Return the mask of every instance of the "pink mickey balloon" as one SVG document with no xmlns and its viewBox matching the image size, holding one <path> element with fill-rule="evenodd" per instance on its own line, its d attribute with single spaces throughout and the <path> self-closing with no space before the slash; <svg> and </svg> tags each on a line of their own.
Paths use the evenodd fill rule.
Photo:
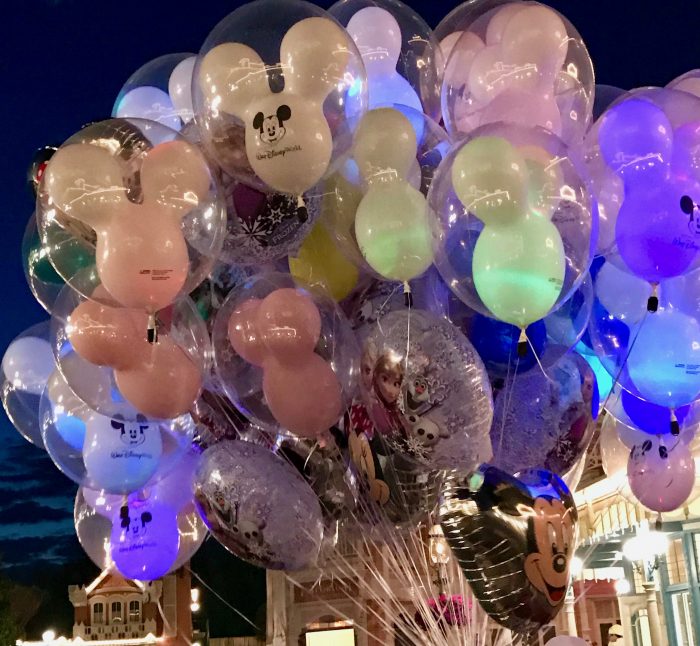
<svg viewBox="0 0 700 646">
<path fill-rule="evenodd" d="M 263 390 L 269 409 L 280 425 L 295 434 L 305 437 L 313 437 L 326 430 L 338 421 L 342 410 L 342 395 L 339 381 L 330 365 L 315 353 L 309 353 L 303 361 L 292 366 L 279 362 L 274 357 L 266 362 L 263 380 Z"/>
<path fill-rule="evenodd" d="M 682 506 L 691 494 L 695 481 L 695 463 L 689 447 L 677 438 L 664 439 L 658 436 L 647 436 L 643 441 L 632 448 L 627 467 L 627 473 L 631 489 L 635 497 L 646 507 L 657 512 L 670 512 Z"/>
<path fill-rule="evenodd" d="M 245 361 L 258 366 L 262 365 L 267 355 L 267 349 L 263 343 L 257 324 L 257 317 L 260 309 L 261 299 L 253 298 L 242 302 L 232 313 L 228 323 L 228 336 L 233 348 Z"/>
<path fill-rule="evenodd" d="M 525 126 L 540 126 L 552 132 L 558 136 L 562 135 L 562 118 L 555 99 L 551 96 L 514 89 L 509 89 L 502 92 L 491 101 L 488 107 L 481 115 L 482 124 L 486 124 L 501 121 L 521 124 Z"/>
<path fill-rule="evenodd" d="M 260 304 L 256 318 L 259 334 L 266 347 L 277 361 L 287 363 L 298 363 L 306 360 L 308 355 L 313 352 L 321 334 L 321 318 L 318 308 L 309 297 L 292 288 L 283 288 L 272 291 Z"/>
<path fill-rule="evenodd" d="M 490 19 L 486 31 L 486 43 L 489 45 L 495 45 L 500 43 L 503 38 L 503 33 L 508 23 L 514 15 L 522 11 L 526 7 L 519 2 L 507 4 L 499 8 Z"/>
<path fill-rule="evenodd" d="M 144 340 L 141 345 L 142 361 L 128 369 L 115 371 L 115 381 L 122 395 L 136 408 L 147 416 L 165 419 L 175 418 L 188 412 L 196 400 L 202 385 L 201 373 L 185 352 L 169 337 L 161 337 L 157 344 L 149 344 Z"/>
</svg>

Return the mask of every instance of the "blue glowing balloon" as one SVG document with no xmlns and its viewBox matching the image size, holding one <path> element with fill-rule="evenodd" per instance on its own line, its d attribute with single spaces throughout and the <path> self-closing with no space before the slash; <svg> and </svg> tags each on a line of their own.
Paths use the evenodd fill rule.
<svg viewBox="0 0 700 646">
<path fill-rule="evenodd" d="M 670 434 L 671 412 L 668 408 L 656 405 L 641 399 L 624 390 L 621 394 L 621 402 L 624 410 L 629 418 L 638 428 L 646 433 L 654 435 Z M 675 410 L 675 414 L 680 426 L 683 427 L 691 411 L 690 406 L 683 406 Z"/>
<path fill-rule="evenodd" d="M 656 404 L 674 409 L 692 402 L 700 395 L 700 325 L 696 318 L 670 308 L 666 308 L 646 317 L 634 330 L 635 341 L 627 359 L 627 366 L 630 380 L 643 399 Z"/>
<path fill-rule="evenodd" d="M 182 123 L 169 95 L 158 87 L 142 86 L 133 89 L 120 97 L 113 109 L 113 116 L 123 118 L 140 118 L 158 122 L 174 130 L 180 131 Z"/>
</svg>

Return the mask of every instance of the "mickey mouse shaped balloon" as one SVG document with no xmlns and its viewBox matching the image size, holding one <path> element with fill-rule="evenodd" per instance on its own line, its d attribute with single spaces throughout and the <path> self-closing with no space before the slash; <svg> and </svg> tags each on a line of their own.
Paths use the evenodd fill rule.
<svg viewBox="0 0 700 646">
<path fill-rule="evenodd" d="M 43 237 L 49 238 L 59 213 L 92 229 L 96 235 L 95 260 L 98 275 L 109 296 L 123 306 L 142 310 L 152 314 L 170 304 L 180 295 L 195 287 L 208 273 L 223 243 L 224 214 L 217 202 L 216 185 L 206 161 L 200 150 L 163 126 L 137 120 L 137 125 L 160 143 L 154 146 L 142 136 L 139 146 L 127 153 L 118 138 L 101 138 L 101 124 L 89 126 L 65 143 L 52 157 L 44 173 L 40 188 L 39 222 Z M 54 261 L 59 274 L 63 269 Z M 69 282 L 72 276 L 62 276 Z"/>
<path fill-rule="evenodd" d="M 381 108 L 368 112 L 362 120 L 355 134 L 354 155 L 360 174 L 368 188 L 357 208 L 355 220 L 355 233 L 360 250 L 371 268 L 384 278 L 404 282 L 416 277 L 426 271 L 433 259 L 431 243 L 431 220 L 424 195 L 409 183 L 408 176 L 417 154 L 417 137 L 410 120 L 399 111 L 391 108 Z"/>
<path fill-rule="evenodd" d="M 614 227 L 614 245 L 608 259 L 621 268 L 647 281 L 655 291 L 649 300 L 649 311 L 655 311 L 658 306 L 657 288 L 661 281 L 687 273 L 700 265 L 700 230 L 697 225 L 697 203 L 700 199 L 700 167 L 696 151 L 700 140 L 700 99 L 686 92 L 657 88 L 649 88 L 628 93 L 613 104 L 592 128 L 587 137 L 587 161 L 596 186 L 598 198 L 606 205 L 607 226 Z"/>
<path fill-rule="evenodd" d="M 358 53 L 346 32 L 322 10 L 310 10 L 304 3 L 266 0 L 246 5 L 226 18 L 214 31 L 203 47 L 201 61 L 195 73 L 201 93 L 200 111 L 221 119 L 221 114 L 229 115 L 245 124 L 245 149 L 248 161 L 255 174 L 269 189 L 297 196 L 302 207 L 302 194 L 314 186 L 327 172 L 335 153 L 334 145 L 347 148 L 349 142 L 336 141 L 336 135 L 344 128 L 334 120 L 330 124 L 327 103 L 342 105 L 344 97 L 354 83 L 356 93 L 364 87 L 364 70 Z M 221 152 L 204 128 L 205 140 L 224 169 L 235 177 L 242 179 L 239 167 L 227 163 L 226 156 L 230 151 Z M 274 46 L 275 36 L 281 32 L 280 21 L 289 21 L 291 16 L 294 20 L 279 41 L 279 56 L 271 66 L 263 58 Z M 249 46 L 252 32 L 264 35 L 264 39 Z M 240 147 L 240 142 L 232 141 L 226 147 Z M 299 20 L 298 15 L 310 16 Z M 283 78 L 283 88 L 278 85 Z"/>
<path fill-rule="evenodd" d="M 560 478 L 549 471 L 530 470 L 513 477 L 494 467 L 484 467 L 467 479 L 452 475 L 445 485 L 441 517 L 443 532 L 477 600 L 490 617 L 506 628 L 522 634 L 532 633 L 553 620 L 563 606 L 569 580 L 570 568 L 577 542 L 577 514 L 573 496 Z"/>
</svg>

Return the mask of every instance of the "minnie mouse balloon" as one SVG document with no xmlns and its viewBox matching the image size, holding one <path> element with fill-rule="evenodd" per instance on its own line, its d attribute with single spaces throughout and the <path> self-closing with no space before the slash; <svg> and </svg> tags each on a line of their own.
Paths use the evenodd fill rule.
<svg viewBox="0 0 700 646">
<path fill-rule="evenodd" d="M 231 552 L 243 560 L 268 569 L 298 570 L 312 566 L 318 556 L 323 535 L 323 519 L 318 499 L 304 479 L 291 465 L 265 448 L 248 442 L 229 440 L 205 450 L 195 484 L 195 500 L 201 515 L 214 537 Z"/>
<path fill-rule="evenodd" d="M 695 463 L 689 446 L 680 439 L 667 436 L 647 436 L 640 443 L 635 445 L 630 452 L 627 471 L 630 486 L 633 494 L 645 507 L 657 512 L 669 512 L 679 508 L 690 496 L 695 483 Z"/>
<path fill-rule="evenodd" d="M 551 622 L 562 608 L 569 583 L 570 568 L 577 541 L 577 512 L 572 494 L 558 476 L 548 471 L 527 471 L 514 478 L 494 467 L 487 467 L 467 478 L 451 475 L 446 482 L 440 520 L 443 532 L 475 596 L 486 613 L 495 621 L 514 632 L 528 634 Z"/>
<path fill-rule="evenodd" d="M 366 81 L 360 55 L 348 34 L 323 10 L 297 0 L 265 0 L 245 5 L 226 17 L 212 32 L 203 45 L 195 72 L 195 108 L 198 112 L 205 143 L 224 170 L 236 178 L 244 180 L 251 175 L 244 166 L 249 165 L 258 181 L 272 190 L 299 196 L 314 186 L 328 171 L 332 161 L 348 148 L 349 118 L 344 114 L 349 92 L 362 97 Z M 244 141 L 247 163 L 235 154 Z M 361 98 L 355 104 L 359 115 L 364 108 L 365 101 Z"/>
</svg>

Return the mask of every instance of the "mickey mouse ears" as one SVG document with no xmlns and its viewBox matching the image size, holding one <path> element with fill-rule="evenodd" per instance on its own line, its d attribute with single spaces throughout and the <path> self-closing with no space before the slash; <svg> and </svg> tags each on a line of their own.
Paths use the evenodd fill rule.
<svg viewBox="0 0 700 646">
<path fill-rule="evenodd" d="M 311 101 L 320 102 L 337 86 L 345 83 L 344 75 L 351 57 L 351 43 L 343 29 L 330 19 L 321 17 L 310 17 L 302 20 L 291 27 L 283 37 L 280 47 L 280 64 L 284 78 L 284 93 L 294 94 Z M 272 95 L 267 74 L 267 68 L 256 50 L 241 43 L 232 42 L 216 46 L 204 56 L 199 72 L 199 82 L 206 99 L 214 110 L 221 110 L 242 119 L 249 113 L 256 111 L 256 103 Z"/>
</svg>

